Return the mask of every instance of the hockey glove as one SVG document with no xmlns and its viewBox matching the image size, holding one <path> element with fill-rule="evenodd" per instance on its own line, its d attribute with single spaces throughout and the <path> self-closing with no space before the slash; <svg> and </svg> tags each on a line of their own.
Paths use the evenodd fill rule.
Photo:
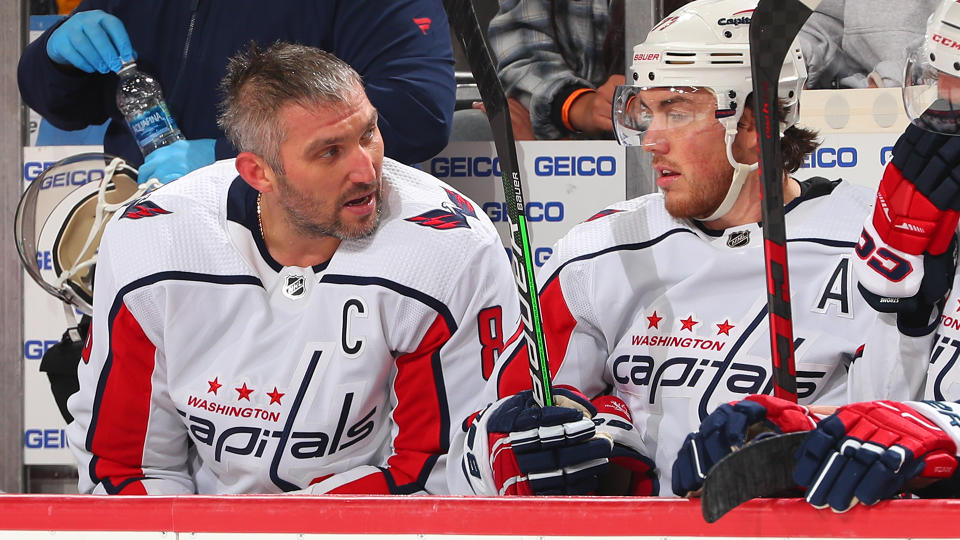
<svg viewBox="0 0 960 540">
<path fill-rule="evenodd" d="M 147 155 L 145 161 L 138 171 L 138 181 L 142 183 L 154 178 L 165 184 L 201 167 L 211 164 L 215 161 L 215 139 L 197 139 L 195 140 L 181 140 L 159 148 Z"/>
<path fill-rule="evenodd" d="M 910 402 L 875 401 L 846 405 L 824 420 L 806 437 L 796 455 L 798 461 L 793 478 L 799 485 L 806 486 L 806 500 L 819 509 L 829 505 L 835 512 L 844 512 L 859 502 L 870 505 L 900 493 L 908 481 L 915 478 L 942 479 L 951 477 L 957 470 L 957 442 L 960 438 L 960 405 L 944 402 Z"/>
<path fill-rule="evenodd" d="M 608 464 L 612 458 L 629 471 L 617 480 L 619 493 L 650 495 L 655 488 L 655 472 L 630 421 L 626 406 L 617 398 L 608 397 L 599 402 L 601 412 L 577 391 L 554 387 L 556 406 L 541 408 L 534 403 L 529 390 L 491 404 L 470 421 L 463 466 L 468 479 L 475 493 L 488 495 L 577 494 L 597 493 L 601 486 L 600 477 L 608 471 Z"/>
<path fill-rule="evenodd" d="M 750 395 L 742 401 L 721 405 L 703 420 L 698 431 L 689 434 L 678 452 L 672 471 L 672 487 L 675 494 L 682 496 L 690 496 L 698 493 L 709 470 L 718 461 L 751 440 L 761 438 L 769 435 L 811 430 L 816 426 L 819 418 L 806 407 L 774 397 L 765 395 Z"/>
<path fill-rule="evenodd" d="M 873 215 L 868 218 L 856 252 L 858 256 L 854 267 L 862 288 L 876 296 L 905 299 L 918 295 L 925 274 L 924 255 L 937 256 L 948 252 L 956 230 L 960 212 L 960 138 L 930 132 L 910 124 L 893 147 L 893 159 L 888 163 L 878 189 Z M 902 311 L 892 307 L 885 311 Z M 936 291 L 926 291 L 928 296 Z"/>
<path fill-rule="evenodd" d="M 50 35 L 46 47 L 47 56 L 56 64 L 69 65 L 88 73 L 97 73 L 119 72 L 124 61 L 135 59 L 135 53 L 124 25 L 117 17 L 99 10 L 80 11 L 72 15 Z"/>
<path fill-rule="evenodd" d="M 613 396 L 600 396 L 590 402 L 598 411 L 593 420 L 596 427 L 596 437 L 609 439 L 609 464 L 601 475 L 597 495 L 619 495 L 654 496 L 659 494 L 659 478 L 653 461 L 638 431 L 632 423 L 632 416 L 627 405 L 620 398 Z"/>
</svg>

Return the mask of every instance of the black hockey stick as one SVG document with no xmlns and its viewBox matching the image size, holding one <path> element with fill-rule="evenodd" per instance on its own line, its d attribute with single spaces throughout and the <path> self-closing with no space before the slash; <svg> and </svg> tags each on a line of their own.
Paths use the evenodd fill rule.
<svg viewBox="0 0 960 540">
<path fill-rule="evenodd" d="M 749 500 L 760 497 L 789 496 L 800 496 L 800 492 L 790 493 L 798 487 L 794 482 L 792 476 L 796 463 L 794 455 L 808 432 L 797 432 L 768 437 L 749 444 L 723 458 L 714 465 L 706 475 L 701 496 L 702 515 L 707 522 L 712 523 L 737 506 Z"/>
<path fill-rule="evenodd" d="M 820 0 L 759 0 L 750 24 L 749 36 L 755 119 L 759 138 L 760 160 L 760 171 L 762 179 L 762 225 L 767 285 L 767 300 L 771 342 L 774 393 L 776 397 L 796 402 L 796 378 L 784 216 L 783 183 L 783 170 L 780 144 L 778 84 L 783 63 L 797 34 Z"/>
<path fill-rule="evenodd" d="M 519 163 L 511 125 L 508 103 L 489 52 L 471 0 L 444 0 L 444 6 L 454 33 L 468 61 L 486 110 L 499 160 L 511 234 L 512 263 L 521 301 L 521 313 L 527 347 L 534 399 L 541 406 L 553 406 L 553 400 L 547 352 L 542 327 L 542 322 L 525 211 L 526 207 L 523 194 Z"/>
</svg>

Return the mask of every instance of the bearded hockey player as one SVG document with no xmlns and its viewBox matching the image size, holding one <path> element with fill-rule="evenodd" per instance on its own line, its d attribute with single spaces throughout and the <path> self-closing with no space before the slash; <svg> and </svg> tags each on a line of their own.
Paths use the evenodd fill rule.
<svg viewBox="0 0 960 540">
<path fill-rule="evenodd" d="M 697 455 L 698 441 L 685 440 L 718 405 L 772 391 L 764 267 L 757 137 L 752 109 L 748 29 L 755 0 L 697 0 L 679 9 L 655 26 L 635 49 L 626 85 L 617 90 L 613 112 L 618 141 L 650 151 L 659 192 L 613 205 L 568 232 L 538 276 L 553 381 L 579 389 L 565 398 L 579 403 L 582 413 L 559 407 L 535 410 L 526 398 L 525 352 L 521 346 L 504 354 L 484 397 L 490 404 L 471 420 L 459 449 L 463 463 L 451 462 L 450 481 L 476 493 L 602 493 L 611 461 L 633 470 L 632 494 L 659 492 L 685 494 L 696 489 L 716 455 Z M 801 183 L 789 175 L 816 146 L 815 134 L 795 126 L 806 70 L 799 48 L 794 47 L 782 66 L 778 91 L 783 111 L 783 182 L 791 280 L 799 403 L 839 405 L 850 401 L 885 397 L 910 399 L 922 384 L 923 369 L 907 354 L 897 356 L 901 334 L 869 335 L 880 315 L 859 295 L 850 264 L 863 221 L 872 208 L 873 192 L 843 181 L 817 178 Z M 772 418 L 783 418 L 783 430 L 810 429 L 816 419 L 804 408 L 762 396 L 754 403 Z M 890 352 L 884 363 L 863 357 L 865 345 Z M 595 432 L 583 434 L 583 416 L 594 415 Z M 651 460 L 659 470 L 651 481 Z"/>
<path fill-rule="evenodd" d="M 469 414 L 463 395 L 477 394 L 490 371 L 503 323 L 516 324 L 520 309 L 510 269 L 495 228 L 473 203 L 429 175 L 385 158 L 376 114 L 355 71 L 331 55 L 311 47 L 278 43 L 264 50 L 255 47 L 230 60 L 220 121 L 240 152 L 239 157 L 202 168 L 131 204 L 106 226 L 96 270 L 92 340 L 79 372 L 81 389 L 68 403 L 76 420 L 69 426 L 69 442 L 80 464 L 80 492 L 134 494 L 231 493 L 446 493 L 445 462 L 451 423 Z"/>
</svg>

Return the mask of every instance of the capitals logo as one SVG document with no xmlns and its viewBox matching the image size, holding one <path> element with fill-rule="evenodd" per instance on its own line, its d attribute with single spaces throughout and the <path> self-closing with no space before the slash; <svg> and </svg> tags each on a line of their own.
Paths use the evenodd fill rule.
<svg viewBox="0 0 960 540">
<path fill-rule="evenodd" d="M 164 209 L 149 200 L 143 200 L 141 201 L 137 201 L 129 205 L 124 211 L 121 218 L 138 219 L 172 213 Z"/>
<path fill-rule="evenodd" d="M 451 190 L 444 188 L 450 202 L 441 203 L 442 208 L 431 210 L 405 220 L 423 226 L 441 230 L 460 228 L 470 228 L 467 218 L 471 217 L 476 218 L 476 213 L 473 204 L 460 194 Z"/>
<path fill-rule="evenodd" d="M 623 211 L 621 210 L 608 208 L 600 211 L 595 214 L 584 221 L 588 222 L 621 212 Z"/>
</svg>

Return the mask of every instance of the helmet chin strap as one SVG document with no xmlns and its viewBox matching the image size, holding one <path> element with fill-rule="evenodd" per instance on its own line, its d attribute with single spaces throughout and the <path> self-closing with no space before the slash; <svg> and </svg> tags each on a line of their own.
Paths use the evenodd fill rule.
<svg viewBox="0 0 960 540">
<path fill-rule="evenodd" d="M 758 169 L 759 163 L 748 165 L 737 162 L 732 153 L 732 144 L 737 132 L 735 127 L 732 129 L 727 129 L 725 134 L 726 154 L 729 162 L 734 169 L 732 180 L 725 197 L 716 210 L 709 215 L 703 218 L 697 218 L 698 221 L 712 221 L 720 218 L 727 214 L 731 209 L 736 201 L 749 174 L 753 171 Z"/>
</svg>

